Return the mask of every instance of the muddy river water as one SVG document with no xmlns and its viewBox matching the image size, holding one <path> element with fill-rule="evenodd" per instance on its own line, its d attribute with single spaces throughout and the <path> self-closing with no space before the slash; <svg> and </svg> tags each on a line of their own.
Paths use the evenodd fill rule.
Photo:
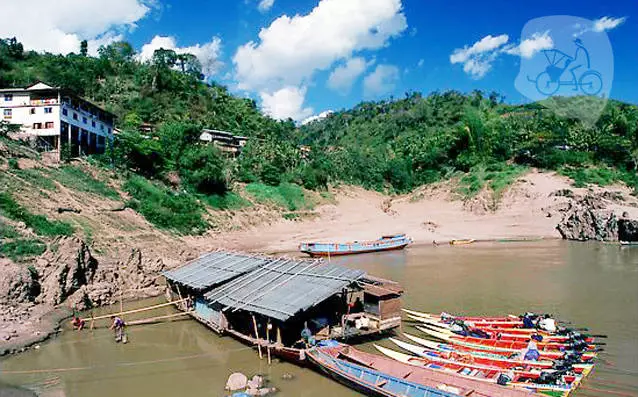
<svg viewBox="0 0 638 397">
<path fill-rule="evenodd" d="M 638 396 L 638 248 L 621 248 L 606 244 L 545 241 L 522 243 L 486 243 L 455 247 L 415 247 L 399 252 L 340 258 L 332 261 L 365 270 L 371 274 L 399 281 L 405 287 L 404 306 L 424 311 L 495 315 L 505 313 L 519 313 L 525 310 L 554 313 L 560 318 L 591 329 L 595 334 L 608 334 L 607 344 L 595 371 L 575 396 Z M 240 371 L 250 375 L 262 372 L 280 392 L 278 396 L 354 396 L 359 395 L 314 372 L 285 363 L 275 362 L 270 366 L 252 350 L 228 337 L 219 337 L 193 320 L 130 327 L 128 345 L 115 344 L 111 333 L 103 328 L 79 333 L 66 329 L 57 337 L 26 353 L 3 359 L 0 363 L 0 383 L 28 388 L 46 396 L 157 396 L 223 396 L 225 381 L 231 372 Z M 151 313 L 158 316 L 173 313 L 171 308 L 162 308 Z M 149 305 L 149 301 L 129 303 L 126 308 Z M 283 374 L 293 374 L 291 381 L 282 379 Z M 418 334 L 416 330 L 406 324 L 405 330 Z M 361 347 L 371 352 L 370 344 Z M 387 342 L 381 341 L 381 345 L 392 346 Z"/>
</svg>

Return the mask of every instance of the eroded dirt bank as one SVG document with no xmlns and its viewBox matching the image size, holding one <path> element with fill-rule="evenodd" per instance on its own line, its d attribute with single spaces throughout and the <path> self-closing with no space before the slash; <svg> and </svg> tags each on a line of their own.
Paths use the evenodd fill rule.
<svg viewBox="0 0 638 397">
<path fill-rule="evenodd" d="M 531 172 L 519 179 L 498 199 L 486 191 L 469 200 L 461 200 L 450 182 L 424 187 L 409 195 L 391 197 L 359 188 L 345 187 L 333 189 L 334 203 L 319 206 L 310 217 L 295 221 L 282 219 L 281 213 L 263 208 L 216 214 L 219 224 L 218 230 L 196 237 L 179 236 L 155 229 L 138 214 L 129 209 L 114 213 L 102 211 L 114 204 L 64 190 L 54 202 L 47 201 L 45 205 L 54 206 L 67 205 L 80 208 L 83 221 L 91 224 L 95 231 L 90 244 L 78 237 L 61 238 L 49 244 L 46 252 L 35 260 L 19 264 L 0 258 L 0 354 L 19 351 L 25 346 L 35 343 L 55 331 L 60 319 L 68 317 L 74 309 L 110 304 L 121 299 L 137 299 L 162 294 L 163 287 L 160 273 L 214 249 L 221 249 L 271 253 L 293 252 L 301 241 L 343 241 L 375 239 L 384 234 L 405 232 L 418 244 L 443 243 L 450 240 L 470 238 L 480 240 L 529 238 L 618 239 L 618 234 L 638 230 L 638 224 L 624 220 L 638 219 L 638 201 L 626 187 L 597 188 L 572 188 L 569 180 L 552 173 Z"/>
</svg>

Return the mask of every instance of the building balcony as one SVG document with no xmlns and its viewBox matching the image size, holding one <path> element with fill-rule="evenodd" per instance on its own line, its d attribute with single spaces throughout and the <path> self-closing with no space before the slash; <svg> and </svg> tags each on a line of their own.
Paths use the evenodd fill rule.
<svg viewBox="0 0 638 397">
<path fill-rule="evenodd" d="M 59 104 L 57 98 L 42 98 L 40 99 L 31 99 L 30 101 L 30 105 L 32 106 L 51 105 L 55 105 Z"/>
</svg>

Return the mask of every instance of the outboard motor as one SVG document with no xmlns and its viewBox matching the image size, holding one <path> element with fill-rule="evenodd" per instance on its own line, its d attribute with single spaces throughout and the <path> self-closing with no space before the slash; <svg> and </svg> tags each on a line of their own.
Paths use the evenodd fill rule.
<svg viewBox="0 0 638 397">
<path fill-rule="evenodd" d="M 562 381 L 562 376 L 567 373 L 567 370 L 559 370 L 551 372 L 543 371 L 535 381 L 536 383 L 550 385 L 555 385 Z"/>
</svg>

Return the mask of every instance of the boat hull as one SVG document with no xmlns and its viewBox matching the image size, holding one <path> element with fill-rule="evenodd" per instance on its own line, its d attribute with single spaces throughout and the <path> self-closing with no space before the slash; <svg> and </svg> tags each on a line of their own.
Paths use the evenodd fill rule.
<svg viewBox="0 0 638 397">
<path fill-rule="evenodd" d="M 301 250 L 301 252 L 309 255 L 312 257 L 323 257 L 336 256 L 353 255 L 369 253 L 389 251 L 400 250 L 405 249 L 409 243 L 405 243 L 400 245 L 389 247 L 376 248 L 370 249 L 351 251 L 319 251 Z"/>
<path fill-rule="evenodd" d="M 366 241 L 359 242 L 359 241 L 344 243 L 328 243 L 315 242 L 301 243 L 298 250 L 311 256 L 325 256 L 348 255 L 387 251 L 404 249 L 413 241 L 404 234 L 392 235 L 384 236 L 376 240 Z"/>
</svg>

